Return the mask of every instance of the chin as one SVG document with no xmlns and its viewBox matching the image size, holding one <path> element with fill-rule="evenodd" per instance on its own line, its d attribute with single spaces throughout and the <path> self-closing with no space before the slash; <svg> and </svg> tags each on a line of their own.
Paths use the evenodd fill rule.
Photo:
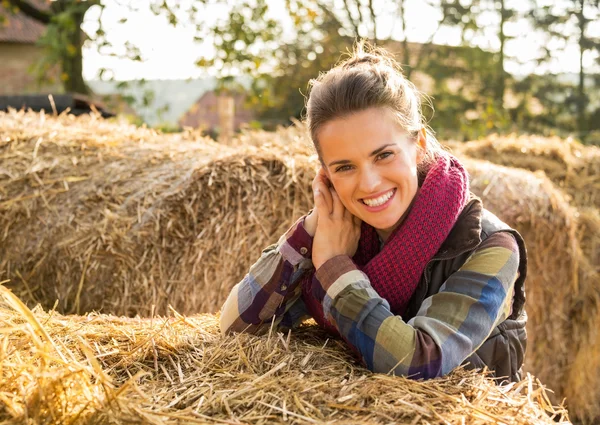
<svg viewBox="0 0 600 425">
<path fill-rule="evenodd" d="M 373 219 L 371 216 L 369 220 L 365 220 L 367 223 L 376 229 L 384 231 L 394 228 L 394 227 L 402 217 L 402 214 L 396 214 L 390 217 L 381 217 L 381 219 Z"/>
</svg>

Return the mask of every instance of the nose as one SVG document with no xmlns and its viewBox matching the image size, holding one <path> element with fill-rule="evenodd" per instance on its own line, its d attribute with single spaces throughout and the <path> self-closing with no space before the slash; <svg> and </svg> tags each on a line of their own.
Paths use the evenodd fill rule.
<svg viewBox="0 0 600 425">
<path fill-rule="evenodd" d="M 380 187 L 382 181 L 381 177 L 377 171 L 371 168 L 365 168 L 361 174 L 360 179 L 360 190 L 366 195 L 377 191 Z"/>
</svg>

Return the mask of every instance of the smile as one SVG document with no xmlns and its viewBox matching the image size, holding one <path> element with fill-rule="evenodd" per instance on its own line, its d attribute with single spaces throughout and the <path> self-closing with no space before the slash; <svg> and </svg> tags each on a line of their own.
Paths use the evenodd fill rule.
<svg viewBox="0 0 600 425">
<path fill-rule="evenodd" d="M 393 189 L 376 198 L 372 199 L 367 199 L 365 198 L 361 199 L 361 202 L 369 207 L 373 208 L 376 207 L 380 207 L 388 203 L 388 202 L 394 195 L 396 191 L 396 188 Z"/>
</svg>

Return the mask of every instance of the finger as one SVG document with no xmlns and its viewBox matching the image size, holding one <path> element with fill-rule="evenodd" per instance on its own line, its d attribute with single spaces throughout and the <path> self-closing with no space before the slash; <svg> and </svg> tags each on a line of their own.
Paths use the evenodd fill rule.
<svg viewBox="0 0 600 425">
<path fill-rule="evenodd" d="M 331 213 L 333 208 L 332 204 L 332 200 L 330 192 L 330 190 L 323 182 L 319 180 L 315 176 L 315 180 L 313 182 L 313 192 L 320 191 L 324 199 L 324 201 L 327 206 L 328 213 Z"/>
<path fill-rule="evenodd" d="M 322 195 L 324 202 L 327 207 L 327 210 L 330 215 L 333 211 L 333 200 L 332 196 L 331 189 L 328 187 L 323 183 L 318 183 L 317 186 L 319 190 Z"/>
<path fill-rule="evenodd" d="M 329 190 L 325 188 L 318 187 L 314 192 L 315 206 L 319 208 L 319 213 L 323 215 L 327 214 L 331 214 L 329 208 L 330 208 L 328 204 L 327 197 L 331 197 Z"/>
<path fill-rule="evenodd" d="M 331 188 L 331 192 L 333 201 L 333 205 L 332 216 L 336 218 L 342 219 L 344 216 L 344 212 L 345 208 L 341 201 L 338 194 L 337 193 L 334 188 Z"/>
<path fill-rule="evenodd" d="M 325 203 L 327 206 L 327 211 L 331 214 L 333 210 L 333 201 L 331 197 L 331 193 L 329 187 L 321 177 L 318 173 L 314 179 L 312 184 L 313 192 L 319 190 L 323 196 Z"/>
</svg>

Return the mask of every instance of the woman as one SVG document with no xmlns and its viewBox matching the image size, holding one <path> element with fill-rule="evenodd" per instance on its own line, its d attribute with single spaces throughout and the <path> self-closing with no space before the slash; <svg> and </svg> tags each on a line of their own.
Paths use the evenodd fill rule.
<svg viewBox="0 0 600 425">
<path fill-rule="evenodd" d="M 330 332 L 341 337 L 369 370 L 426 379 L 445 375 L 463 363 L 472 368 L 488 367 L 497 377 L 518 382 L 526 344 L 524 301 L 524 283 L 526 272 L 526 251 L 520 235 L 482 207 L 482 201 L 470 193 L 467 173 L 458 160 L 444 150 L 424 126 L 418 93 L 412 84 L 405 79 L 398 64 L 381 49 L 366 50 L 360 43 L 351 57 L 313 81 L 306 107 L 308 126 L 322 166 L 313 183 L 315 209 L 295 223 L 274 245 L 268 246 L 246 276 L 232 290 L 221 311 L 221 328 L 224 334 L 229 331 L 261 333 L 273 324 L 292 328 L 309 316 Z"/>
</svg>

